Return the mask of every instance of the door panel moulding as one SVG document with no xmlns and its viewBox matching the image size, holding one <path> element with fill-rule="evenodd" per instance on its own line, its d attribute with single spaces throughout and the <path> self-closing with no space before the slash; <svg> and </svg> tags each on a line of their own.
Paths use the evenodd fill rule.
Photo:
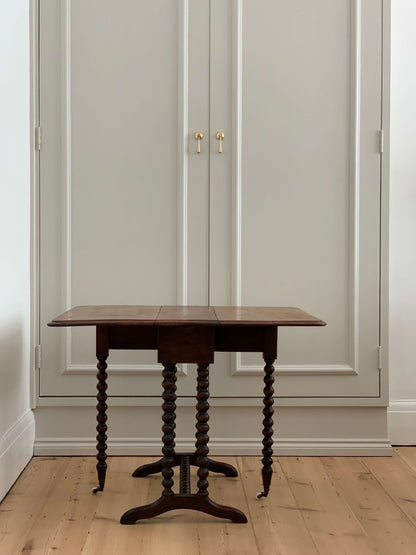
<svg viewBox="0 0 416 555">
<path fill-rule="evenodd" d="M 350 149 L 351 223 L 351 297 L 352 301 L 350 307 L 351 364 L 291 365 L 277 365 L 277 370 L 282 375 L 348 375 L 359 376 L 359 305 L 360 301 L 359 280 L 359 258 L 360 254 L 359 231 L 360 206 L 359 201 L 360 186 L 361 110 L 361 65 L 362 51 L 361 46 L 362 24 L 361 18 L 362 6 L 361 0 L 353 0 L 351 8 L 351 24 L 350 35 L 351 39 L 350 60 L 351 105 L 350 110 Z M 232 46 L 233 63 L 232 88 L 233 105 L 232 107 L 233 125 L 232 166 L 233 212 L 232 225 L 233 278 L 232 283 L 232 303 L 237 306 L 242 305 L 242 136 L 243 116 L 242 112 L 243 66 L 242 52 L 243 48 L 243 0 L 234 0 Z M 263 365 L 243 365 L 240 353 L 232 353 L 230 374 L 235 377 L 246 376 L 263 375 Z"/>
<path fill-rule="evenodd" d="M 187 226 L 188 210 L 188 92 L 189 86 L 188 71 L 189 0 L 180 0 L 178 12 L 178 157 L 177 206 L 178 219 L 177 232 L 177 304 L 187 304 L 188 284 L 188 230 Z M 63 75 L 61 91 L 63 109 L 62 114 L 63 140 L 62 144 L 63 174 L 62 182 L 65 188 L 65 238 L 64 242 L 65 262 L 65 274 L 66 310 L 72 307 L 71 280 L 72 273 L 71 252 L 71 116 L 71 0 L 65 0 L 61 15 L 61 44 Z M 65 363 L 61 375 L 88 375 L 97 373 L 95 365 L 87 364 L 73 364 L 71 355 L 72 335 L 72 329 L 68 327 L 65 331 Z M 156 364 L 117 364 L 112 366 L 112 371 L 118 375 L 160 375 L 160 366 Z M 187 364 L 180 364 L 178 368 L 177 376 L 187 375 Z"/>
</svg>

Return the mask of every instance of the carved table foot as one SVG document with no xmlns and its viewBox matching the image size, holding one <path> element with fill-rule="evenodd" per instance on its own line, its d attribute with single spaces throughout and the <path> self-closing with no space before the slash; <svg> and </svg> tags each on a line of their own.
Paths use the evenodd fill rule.
<svg viewBox="0 0 416 555">
<path fill-rule="evenodd" d="M 207 465 L 208 470 L 212 472 L 224 474 L 227 477 L 238 477 L 238 473 L 236 468 L 232 465 L 227 463 L 212 460 L 211 458 L 207 457 L 208 464 Z M 190 462 L 195 466 L 197 466 L 196 461 L 197 455 L 194 455 L 195 462 Z"/>
<path fill-rule="evenodd" d="M 120 524 L 133 524 L 138 520 L 154 517 L 171 510 L 180 509 L 191 509 L 206 513 L 216 517 L 228 519 L 235 523 L 246 523 L 247 519 L 243 512 L 235 508 L 217 504 L 207 496 L 201 496 L 197 494 L 175 494 L 167 496 L 162 496 L 154 502 L 150 504 L 130 509 L 123 514 L 120 520 Z"/>
<path fill-rule="evenodd" d="M 160 473 L 163 469 L 162 458 L 157 461 L 152 463 L 139 466 L 132 474 L 133 477 L 144 477 L 148 476 L 152 474 Z M 173 466 L 177 466 L 176 460 Z"/>
</svg>

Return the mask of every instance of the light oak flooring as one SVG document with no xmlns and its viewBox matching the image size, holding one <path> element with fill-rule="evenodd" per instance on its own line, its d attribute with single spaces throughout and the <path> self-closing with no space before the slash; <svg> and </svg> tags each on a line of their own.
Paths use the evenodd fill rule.
<svg viewBox="0 0 416 555">
<path fill-rule="evenodd" d="M 91 488 L 96 485 L 95 462 L 94 457 L 34 457 L 0 506 L 0 555 L 14 555 L 20 553 L 53 554 L 57 553 L 98 555 L 163 554 L 197 555 L 222 554 L 250 555 L 299 554 L 357 555 L 375 553 L 394 555 L 416 555 L 416 447 L 395 448 L 393 457 L 279 457 L 274 459 L 274 473 L 270 495 L 267 499 L 256 500 L 256 492 L 260 490 L 260 459 L 256 457 L 219 457 L 238 467 L 240 478 L 227 478 L 216 475 L 210 476 L 210 494 L 215 501 L 238 507 L 245 512 L 249 520 L 248 524 L 235 524 L 193 511 L 178 510 L 131 526 L 121 526 L 118 519 L 126 509 L 152 501 L 159 496 L 161 489 L 160 477 L 132 478 L 130 473 L 138 466 L 155 459 L 140 457 L 110 457 L 105 492 L 92 495 Z"/>
</svg>

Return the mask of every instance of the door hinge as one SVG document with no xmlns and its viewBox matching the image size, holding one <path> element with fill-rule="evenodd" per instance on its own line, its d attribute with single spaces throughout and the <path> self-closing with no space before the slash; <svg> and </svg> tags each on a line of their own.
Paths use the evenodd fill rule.
<svg viewBox="0 0 416 555">
<path fill-rule="evenodd" d="M 384 131 L 381 129 L 378 134 L 378 151 L 379 153 L 383 153 L 384 147 Z"/>
<path fill-rule="evenodd" d="M 40 345 L 36 345 L 35 348 L 35 354 L 34 358 L 35 362 L 35 368 L 36 370 L 40 370 L 41 362 L 41 347 Z"/>
<path fill-rule="evenodd" d="M 41 149 L 41 127 L 37 126 L 36 128 L 35 126 L 35 133 L 34 138 L 35 146 L 35 150 L 40 151 Z"/>
<path fill-rule="evenodd" d="M 382 347 L 380 346 L 378 346 L 378 370 L 381 370 L 382 368 Z"/>
</svg>

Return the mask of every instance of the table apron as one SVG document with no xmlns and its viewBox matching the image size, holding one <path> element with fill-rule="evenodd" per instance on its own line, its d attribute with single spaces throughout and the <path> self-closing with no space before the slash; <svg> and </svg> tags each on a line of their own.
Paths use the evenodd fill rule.
<svg viewBox="0 0 416 555">
<path fill-rule="evenodd" d="M 177 363 L 182 362 L 213 362 L 214 352 L 261 352 L 268 358 L 276 358 L 277 352 L 277 326 L 240 326 L 224 325 L 214 326 L 194 325 L 166 325 L 123 325 L 97 326 L 97 349 L 136 350 L 157 350 L 159 362 L 169 361 Z"/>
</svg>

